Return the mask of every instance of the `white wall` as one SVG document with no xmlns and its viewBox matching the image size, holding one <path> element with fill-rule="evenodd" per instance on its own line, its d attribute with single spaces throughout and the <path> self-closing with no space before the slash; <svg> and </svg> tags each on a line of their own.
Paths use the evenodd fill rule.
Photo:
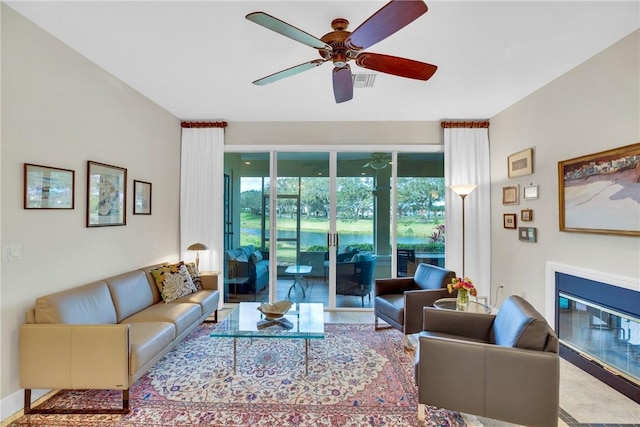
<svg viewBox="0 0 640 427">
<path fill-rule="evenodd" d="M 528 299 L 540 310 L 545 310 L 545 262 L 551 261 L 634 278 L 640 278 L 640 238 L 636 237 L 559 232 L 558 185 L 557 162 L 572 158 L 639 142 L 640 136 L 640 30 L 629 36 L 492 118 L 490 130 L 492 173 L 492 289 L 503 283 L 506 289 L 505 295 L 526 293 Z M 507 178 L 507 156 L 530 147 L 534 148 L 534 174 L 512 179 Z M 519 184 L 521 188 L 532 183 L 539 186 L 539 200 L 521 201 L 519 206 L 502 206 L 502 186 Z M 502 213 L 518 213 L 518 224 L 535 227 L 538 231 L 538 243 L 518 242 L 517 231 L 502 228 Z M 520 223 L 520 209 L 533 208 L 533 222 Z"/>
<path fill-rule="evenodd" d="M 2 419 L 8 415 L 6 402 L 18 394 L 19 386 L 17 350 L 19 325 L 23 323 L 25 309 L 33 304 L 38 296 L 158 262 L 177 260 L 179 249 L 179 194 L 180 120 L 176 118 L 2 4 L 2 78 L 1 215 L 2 245 L 13 244 L 21 245 L 22 255 L 19 260 L 1 263 L 1 395 L 3 402 Z M 86 228 L 86 176 L 88 159 L 128 169 L 127 226 Z M 23 166 L 25 162 L 76 170 L 75 210 L 23 210 Z M 132 215 L 133 199 L 131 189 L 133 179 L 152 182 L 152 216 Z"/>
</svg>

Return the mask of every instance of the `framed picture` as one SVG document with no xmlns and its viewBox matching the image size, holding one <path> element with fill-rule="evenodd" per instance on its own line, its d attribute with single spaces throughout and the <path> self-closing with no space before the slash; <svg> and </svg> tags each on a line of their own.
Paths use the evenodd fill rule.
<svg viewBox="0 0 640 427">
<path fill-rule="evenodd" d="M 524 187 L 523 190 L 523 199 L 526 200 L 531 200 L 538 199 L 538 186 L 536 185 L 530 185 L 532 186 Z"/>
<path fill-rule="evenodd" d="M 559 231 L 640 236 L 640 199 L 636 197 L 640 189 L 640 185 L 637 181 L 640 158 L 640 143 L 634 144 L 558 162 L 559 210 Z"/>
<path fill-rule="evenodd" d="M 527 222 L 533 220 L 533 213 L 532 209 L 523 209 L 525 210 L 521 210 L 521 221 Z"/>
<path fill-rule="evenodd" d="M 507 213 L 503 214 L 503 227 L 507 229 L 516 229 L 517 221 L 516 214 L 512 213 Z"/>
<path fill-rule="evenodd" d="M 32 164 L 24 163 L 24 209 L 74 209 L 75 175 L 76 171 Z"/>
<path fill-rule="evenodd" d="M 519 236 L 519 240 L 521 241 L 532 242 L 536 242 L 537 240 L 537 229 L 533 227 L 519 227 L 518 230 Z"/>
<path fill-rule="evenodd" d="M 508 156 L 508 177 L 511 178 L 522 176 L 529 175 L 533 173 L 533 149 L 530 148 L 519 152 L 512 154 Z"/>
<path fill-rule="evenodd" d="M 92 161 L 88 161 L 87 182 L 87 227 L 115 226 L 126 225 L 126 193 L 127 171 L 125 168 L 118 167 Z"/>
<path fill-rule="evenodd" d="M 519 185 L 514 185 L 510 186 L 503 187 L 503 202 L 502 200 L 503 205 L 519 205 Z"/>
<path fill-rule="evenodd" d="M 151 208 L 152 184 L 148 182 L 134 180 L 134 204 L 133 215 L 151 215 Z"/>
</svg>

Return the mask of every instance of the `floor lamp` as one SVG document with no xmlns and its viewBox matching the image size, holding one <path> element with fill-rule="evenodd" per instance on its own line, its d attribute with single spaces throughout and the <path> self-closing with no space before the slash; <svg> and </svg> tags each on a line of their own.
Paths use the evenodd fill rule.
<svg viewBox="0 0 640 427">
<path fill-rule="evenodd" d="M 454 185 L 450 186 L 451 190 L 452 190 L 461 197 L 462 201 L 462 273 L 461 277 L 464 278 L 465 276 L 464 272 L 465 268 L 465 198 L 474 191 L 478 186 L 474 184 L 469 184 L 467 185 Z"/>
</svg>

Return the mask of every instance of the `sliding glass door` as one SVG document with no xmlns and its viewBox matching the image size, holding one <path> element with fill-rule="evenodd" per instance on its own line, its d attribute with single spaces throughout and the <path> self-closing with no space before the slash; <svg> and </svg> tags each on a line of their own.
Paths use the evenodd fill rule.
<svg viewBox="0 0 640 427">
<path fill-rule="evenodd" d="M 412 275 L 418 263 L 425 262 L 440 265 L 444 264 L 444 202 L 443 153 L 400 152 L 386 151 L 366 152 L 352 151 L 319 152 L 279 151 L 256 153 L 225 153 L 225 173 L 229 178 L 225 207 L 229 212 L 227 236 L 231 247 L 225 251 L 225 302 L 291 300 L 295 302 L 320 302 L 330 309 L 372 309 L 373 281 L 378 278 Z"/>
</svg>

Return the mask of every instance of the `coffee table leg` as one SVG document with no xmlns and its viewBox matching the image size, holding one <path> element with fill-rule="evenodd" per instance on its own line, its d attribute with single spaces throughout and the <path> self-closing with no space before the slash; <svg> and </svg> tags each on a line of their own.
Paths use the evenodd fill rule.
<svg viewBox="0 0 640 427">
<path fill-rule="evenodd" d="M 234 376 L 237 372 L 236 371 L 236 356 L 237 348 L 237 344 L 236 342 L 237 340 L 234 336 L 233 341 L 233 366 Z"/>
</svg>

